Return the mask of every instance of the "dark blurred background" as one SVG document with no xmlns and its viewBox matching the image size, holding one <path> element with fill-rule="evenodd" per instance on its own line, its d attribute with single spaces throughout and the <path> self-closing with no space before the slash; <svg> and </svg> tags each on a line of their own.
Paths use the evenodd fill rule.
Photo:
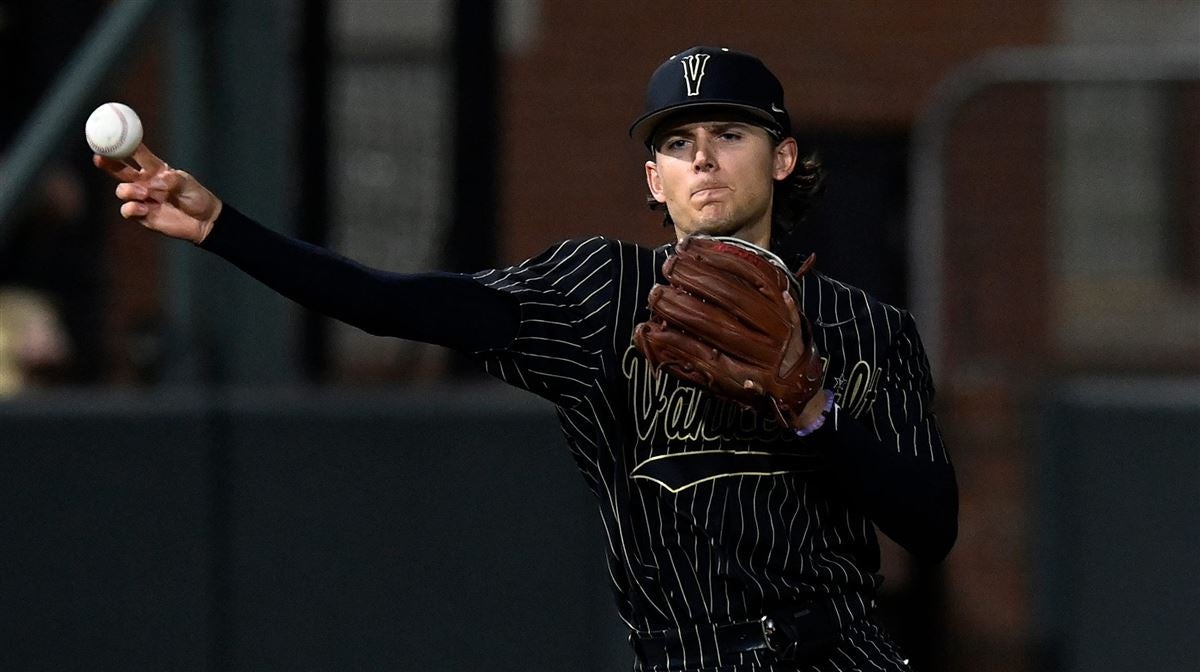
<svg viewBox="0 0 1200 672">
<path fill-rule="evenodd" d="M 378 338 L 305 312 L 204 254 L 121 221 L 109 179 L 91 167 L 82 122 L 97 104 L 121 100 L 140 112 L 151 149 L 266 225 L 389 270 L 474 270 L 517 262 L 566 237 L 597 234 L 657 245 L 672 235 L 644 205 L 643 150 L 626 136 L 650 73 L 666 56 L 699 43 L 756 53 L 782 78 L 799 141 L 828 167 L 827 193 L 804 233 L 822 271 L 914 311 L 934 365 L 941 418 L 960 481 L 960 541 L 941 567 L 913 567 L 901 548 L 885 544 L 884 616 L 920 670 L 1197 670 L 1200 646 L 1200 294 L 1200 4 L 1188 0 L 669 2 L 530 0 L 215 0 L 0 2 L 0 276 L 0 669 L 421 669 L 624 670 L 632 662 L 602 564 L 603 532 L 546 403 L 503 388 L 439 347 Z"/>
</svg>

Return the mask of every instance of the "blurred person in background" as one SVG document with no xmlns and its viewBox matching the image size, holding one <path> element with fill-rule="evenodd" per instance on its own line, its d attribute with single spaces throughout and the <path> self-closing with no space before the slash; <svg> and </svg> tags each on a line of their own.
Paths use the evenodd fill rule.
<svg viewBox="0 0 1200 672">
<path fill-rule="evenodd" d="M 38 292 L 17 288 L 0 289 L 0 398 L 16 395 L 24 390 L 46 386 L 61 381 L 72 359 L 71 348 L 56 310 L 51 301 Z"/>
<path fill-rule="evenodd" d="M 0 225 L 0 288 L 10 287 L 38 293 L 45 299 L 38 312 L 55 311 L 54 321 L 64 329 L 63 339 L 71 344 L 72 358 L 59 364 L 54 380 L 66 383 L 93 383 L 103 380 L 107 372 L 104 319 L 106 236 L 96 203 L 103 193 L 97 180 L 68 155 L 76 152 L 74 145 L 55 152 L 22 202 Z M 106 3 L 35 3 L 0 0 L 0 56 L 3 62 L 20 66 L 0 68 L 0 91 L 4 91 L 5 104 L 0 107 L 0 166 L 36 105 L 62 69 L 73 50 L 64 46 L 78 44 Z"/>
</svg>

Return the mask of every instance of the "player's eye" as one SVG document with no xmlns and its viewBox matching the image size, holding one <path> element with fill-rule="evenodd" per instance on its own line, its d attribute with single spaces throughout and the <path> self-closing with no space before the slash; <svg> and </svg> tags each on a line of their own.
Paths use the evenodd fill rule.
<svg viewBox="0 0 1200 672">
<path fill-rule="evenodd" d="M 676 137 L 674 138 L 669 138 L 664 141 L 661 147 L 661 151 L 668 152 L 680 151 L 687 146 L 687 141 L 683 138 Z"/>
<path fill-rule="evenodd" d="M 725 131 L 720 135 L 721 139 L 728 141 L 734 141 L 742 139 L 743 135 L 739 132 L 735 131 Z"/>
</svg>

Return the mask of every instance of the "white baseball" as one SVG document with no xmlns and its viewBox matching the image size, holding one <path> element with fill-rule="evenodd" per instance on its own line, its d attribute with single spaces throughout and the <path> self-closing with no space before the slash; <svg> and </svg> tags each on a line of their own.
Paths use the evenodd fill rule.
<svg viewBox="0 0 1200 672">
<path fill-rule="evenodd" d="M 85 125 L 85 134 L 89 145 L 95 153 L 110 159 L 124 159 L 131 156 L 142 140 L 143 130 L 140 118 L 129 106 L 115 102 L 109 102 L 97 107 L 89 117 Z"/>
</svg>

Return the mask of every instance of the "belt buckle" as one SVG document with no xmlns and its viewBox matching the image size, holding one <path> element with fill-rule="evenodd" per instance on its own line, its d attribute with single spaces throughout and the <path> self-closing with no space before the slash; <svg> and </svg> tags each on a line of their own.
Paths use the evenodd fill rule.
<svg viewBox="0 0 1200 672">
<path fill-rule="evenodd" d="M 774 618 L 768 615 L 763 615 L 760 620 L 764 642 L 768 650 L 774 653 L 779 653 L 782 649 L 775 640 L 776 636 L 780 633 Z"/>
<path fill-rule="evenodd" d="M 759 620 L 765 647 L 780 660 L 787 660 L 797 650 L 797 642 L 793 640 L 789 641 L 787 633 L 783 631 L 774 617 L 770 615 L 765 615 Z"/>
</svg>

